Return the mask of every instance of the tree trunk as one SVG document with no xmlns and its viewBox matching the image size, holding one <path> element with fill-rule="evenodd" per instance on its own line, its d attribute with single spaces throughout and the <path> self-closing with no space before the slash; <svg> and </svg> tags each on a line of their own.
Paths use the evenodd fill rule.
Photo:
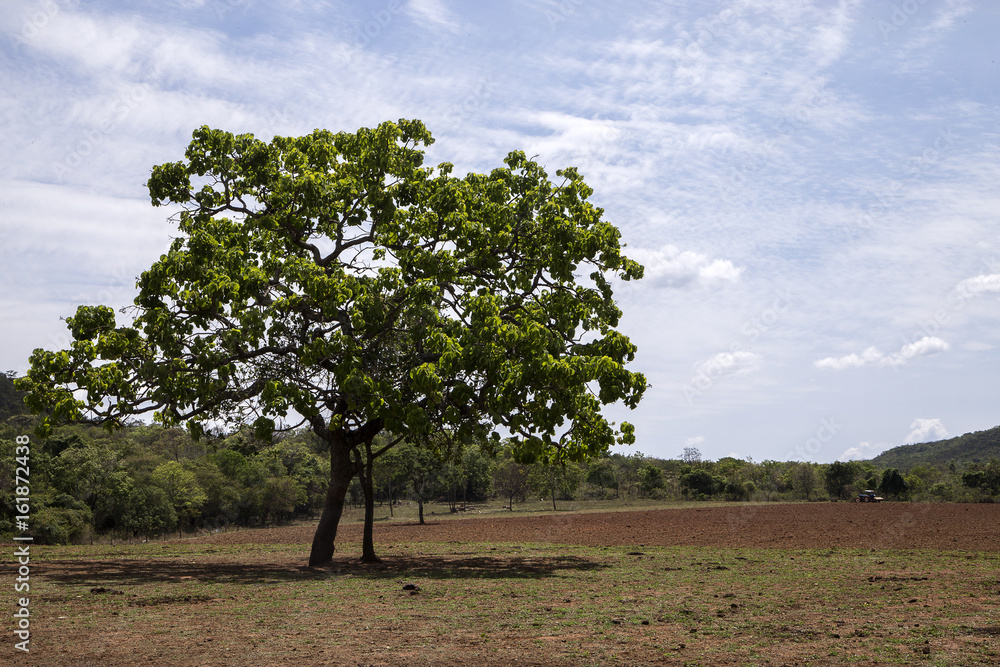
<svg viewBox="0 0 1000 667">
<path fill-rule="evenodd" d="M 371 453 L 371 441 L 365 443 L 366 457 L 360 476 L 365 498 L 365 517 L 363 537 L 362 563 L 378 563 L 382 561 L 375 553 L 373 545 L 374 507 L 373 460 Z"/>
<path fill-rule="evenodd" d="M 425 525 L 424 514 L 424 502 L 421 495 L 418 500 L 419 525 Z"/>
<path fill-rule="evenodd" d="M 346 494 L 356 469 L 350 455 L 350 450 L 339 438 L 330 445 L 331 459 L 331 478 L 321 517 L 313 541 L 309 561 L 309 566 L 323 565 L 331 561 L 334 553 L 337 530 L 343 511 Z"/>
</svg>

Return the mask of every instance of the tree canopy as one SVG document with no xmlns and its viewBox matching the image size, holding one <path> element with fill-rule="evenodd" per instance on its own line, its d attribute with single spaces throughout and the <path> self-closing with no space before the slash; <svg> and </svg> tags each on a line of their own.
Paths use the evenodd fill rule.
<svg viewBox="0 0 1000 667">
<path fill-rule="evenodd" d="M 68 351 L 34 351 L 29 372 L 18 384 L 31 408 L 44 414 L 43 430 L 58 422 L 81 421 L 121 426 L 146 415 L 168 426 L 183 424 L 196 436 L 208 425 L 253 424 L 260 437 L 269 437 L 276 426 L 307 424 L 331 450 L 331 483 L 309 561 L 319 565 L 330 560 L 348 483 L 383 450 L 371 451 L 374 436 L 387 431 L 417 444 L 443 438 L 458 445 L 483 440 L 499 443 L 498 427 L 512 436 L 518 461 L 577 462 L 634 439 L 632 426 L 608 422 L 601 408 L 616 401 L 634 409 L 647 386 L 643 375 L 626 369 L 637 349 L 617 328 L 621 313 L 613 298 L 612 281 L 642 278 L 642 267 L 623 255 L 619 232 L 588 199 L 592 191 L 573 167 L 557 171 L 558 184 L 522 152 L 513 152 L 491 173 L 454 176 L 452 164 L 424 168 L 422 147 L 434 141 L 421 121 L 401 120 L 345 134 L 319 130 L 302 137 L 274 137 L 270 142 L 206 127 L 196 130 L 183 160 L 154 167 L 148 186 L 153 205 L 176 205 L 179 234 L 165 254 L 141 275 L 129 323 L 118 324 L 111 307 L 82 306 L 66 321 L 74 339 Z"/>
</svg>

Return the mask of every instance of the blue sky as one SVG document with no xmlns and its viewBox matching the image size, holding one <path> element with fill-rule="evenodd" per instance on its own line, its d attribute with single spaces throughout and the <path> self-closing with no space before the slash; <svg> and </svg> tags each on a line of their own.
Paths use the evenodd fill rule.
<svg viewBox="0 0 1000 667">
<path fill-rule="evenodd" d="M 0 369 L 24 372 L 31 349 L 66 346 L 64 318 L 80 304 L 127 305 L 134 296 L 134 278 L 165 251 L 174 230 L 165 210 L 151 207 L 144 185 L 153 165 L 180 159 L 194 128 L 204 125 L 260 136 L 301 135 L 317 128 L 348 131 L 401 117 L 422 119 L 436 136 L 427 162 L 453 161 L 459 171 L 492 169 L 510 150 L 525 150 L 550 170 L 576 165 L 596 192 L 592 198 L 622 231 L 631 256 L 646 265 L 646 280 L 618 287 L 624 329 L 640 347 L 634 368 L 647 374 L 652 386 L 638 410 L 609 412 L 637 425 L 638 452 L 676 458 L 690 445 L 706 457 L 828 461 L 872 456 L 887 448 L 1000 425 L 1000 63 L 1000 4 L 970 0 L 661 2 L 521 1 L 477 3 L 438 0 L 262 3 L 249 0 L 162 0 L 155 2 L 0 2 L 0 281 Z"/>
</svg>

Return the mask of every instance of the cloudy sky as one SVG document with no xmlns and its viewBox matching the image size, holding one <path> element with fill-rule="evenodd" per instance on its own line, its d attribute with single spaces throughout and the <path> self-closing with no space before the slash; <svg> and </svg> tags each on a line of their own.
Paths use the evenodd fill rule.
<svg viewBox="0 0 1000 667">
<path fill-rule="evenodd" d="M 0 370 L 25 371 L 31 349 L 66 346 L 64 318 L 80 304 L 127 305 L 133 297 L 135 277 L 163 253 L 174 230 L 164 210 L 151 207 L 144 185 L 153 165 L 180 159 L 194 128 L 205 125 L 262 137 L 305 134 L 316 128 L 351 130 L 401 118 L 420 118 L 436 136 L 427 162 L 453 161 L 458 171 L 489 171 L 511 150 L 523 149 L 550 170 L 577 165 L 648 277 L 618 290 L 624 329 L 640 347 L 634 368 L 646 373 L 652 386 L 638 411 L 610 411 L 636 424 L 639 452 L 677 458 L 690 445 L 706 457 L 828 461 L 872 456 L 885 449 L 1000 425 L 1000 47 L 1000 3 L 970 0 L 661 2 L 392 0 L 265 3 L 252 0 L 161 0 L 153 1 L 0 0 L 0 356 Z"/>
</svg>

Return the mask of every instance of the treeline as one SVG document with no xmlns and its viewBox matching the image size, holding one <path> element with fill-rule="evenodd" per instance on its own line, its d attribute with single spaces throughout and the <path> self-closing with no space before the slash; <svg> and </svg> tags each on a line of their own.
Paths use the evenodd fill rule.
<svg viewBox="0 0 1000 667">
<path fill-rule="evenodd" d="M 86 541 L 101 536 L 121 540 L 146 539 L 174 532 L 276 524 L 318 516 L 329 481 L 329 458 L 318 439 L 308 432 L 277 433 L 270 443 L 256 439 L 250 429 L 228 434 L 212 434 L 195 442 L 182 430 L 137 426 L 112 433 L 94 427 L 66 426 L 44 441 L 31 435 L 30 460 L 17 460 L 15 437 L 32 433 L 34 418 L 15 414 L 0 426 L 0 534 L 15 529 L 17 487 L 15 469 L 23 464 L 30 469 L 30 530 L 38 542 L 62 543 Z M 860 490 L 874 489 L 891 500 L 980 502 L 1000 501 L 1000 460 L 971 465 L 919 466 L 903 474 L 895 469 L 879 469 L 870 462 L 824 464 L 766 461 L 758 463 L 728 457 L 712 463 L 689 455 L 685 461 L 616 454 L 586 463 L 552 466 L 519 464 L 504 450 L 489 453 L 475 446 L 456 452 L 434 452 L 402 442 L 374 461 L 373 478 L 377 502 L 390 508 L 401 499 L 417 502 L 422 520 L 424 502 L 442 503 L 453 512 L 465 505 L 494 499 L 511 509 L 530 499 L 544 498 L 555 507 L 561 500 L 618 499 L 765 501 L 792 500 L 814 501 L 849 500 Z M 362 487 L 355 478 L 348 501 L 359 506 L 363 503 Z"/>
</svg>

